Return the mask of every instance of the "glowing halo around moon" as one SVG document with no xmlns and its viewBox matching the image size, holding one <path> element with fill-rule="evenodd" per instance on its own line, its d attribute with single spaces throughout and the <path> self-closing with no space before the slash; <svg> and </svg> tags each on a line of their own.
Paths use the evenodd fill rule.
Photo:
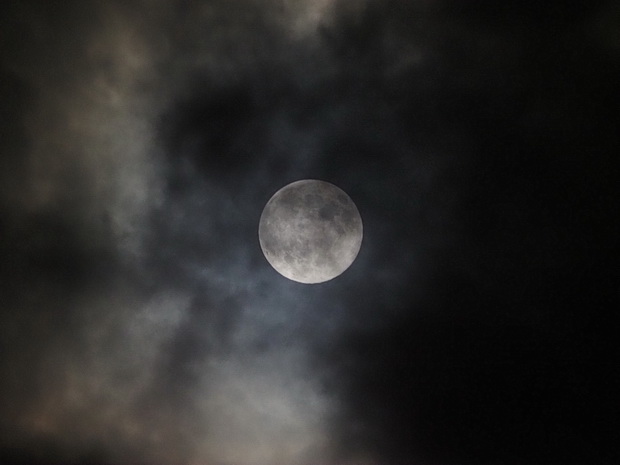
<svg viewBox="0 0 620 465">
<path fill-rule="evenodd" d="M 342 274 L 356 259 L 362 243 L 363 227 L 359 211 L 349 196 L 338 187 L 325 181 L 307 179 L 294 182 L 285 186 L 276 192 L 267 203 L 262 213 L 259 224 L 259 242 L 266 259 L 277 272 L 288 279 L 305 284 L 314 284 L 328 281 Z"/>
</svg>

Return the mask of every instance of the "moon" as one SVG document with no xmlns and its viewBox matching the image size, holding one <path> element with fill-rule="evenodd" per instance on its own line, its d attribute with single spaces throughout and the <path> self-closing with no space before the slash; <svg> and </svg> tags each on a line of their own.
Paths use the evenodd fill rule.
<svg viewBox="0 0 620 465">
<path fill-rule="evenodd" d="M 305 284 L 314 284 L 328 281 L 342 274 L 355 260 L 361 247 L 363 232 L 362 222 L 358 209 L 349 196 L 337 186 L 321 180 L 305 179 L 288 184 L 276 192 L 267 203 L 262 213 L 259 224 L 259 242 L 266 259 L 277 272 L 288 279 Z"/>
</svg>

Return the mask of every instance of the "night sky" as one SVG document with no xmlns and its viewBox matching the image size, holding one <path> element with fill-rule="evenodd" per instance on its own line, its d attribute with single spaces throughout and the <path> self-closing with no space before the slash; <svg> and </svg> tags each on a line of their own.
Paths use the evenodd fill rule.
<svg viewBox="0 0 620 465">
<path fill-rule="evenodd" d="M 619 224 L 620 172 L 620 1 L 346 0 L 8 0 L 0 11 L 0 465 L 603 465 L 620 463 L 620 364 L 617 313 L 620 308 Z M 321 179 L 341 187 L 356 203 L 364 224 L 364 239 L 357 260 L 340 277 L 322 284 L 304 285 L 282 278 L 265 259 L 258 243 L 258 222 L 265 203 L 283 185 L 304 178 Z"/>
</svg>

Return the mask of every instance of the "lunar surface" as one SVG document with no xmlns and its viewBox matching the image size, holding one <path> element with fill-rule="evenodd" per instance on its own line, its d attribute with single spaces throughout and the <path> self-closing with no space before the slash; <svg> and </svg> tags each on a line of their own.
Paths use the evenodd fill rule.
<svg viewBox="0 0 620 465">
<path fill-rule="evenodd" d="M 361 217 L 354 203 L 346 193 L 331 183 L 318 180 L 300 180 L 287 185 L 275 193 L 265 206 L 260 219 L 259 230 L 259 239 L 262 250 L 267 260 L 275 270 L 285 277 L 294 281 L 310 284 L 325 282 L 342 274 L 355 260 L 360 249 L 363 235 L 363 229 Z"/>
</svg>

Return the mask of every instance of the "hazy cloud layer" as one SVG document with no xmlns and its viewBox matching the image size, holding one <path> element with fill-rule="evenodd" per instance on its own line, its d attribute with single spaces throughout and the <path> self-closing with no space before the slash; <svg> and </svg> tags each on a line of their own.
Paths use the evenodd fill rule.
<svg viewBox="0 0 620 465">
<path fill-rule="evenodd" d="M 1 21 L 0 206 L 0 446 L 7 461 L 277 465 L 410 463 L 612 463 L 615 456 L 609 406 L 615 392 L 602 382 L 614 341 L 604 322 L 618 297 L 609 260 L 616 220 L 611 200 L 617 192 L 612 176 L 617 145 L 611 105 L 618 79 L 618 41 L 612 25 L 618 2 L 577 5 L 431 1 L 98 1 L 53 3 L 12 1 Z M 256 231 L 262 207 L 278 188 L 300 178 L 320 178 L 338 185 L 355 200 L 364 222 L 364 242 L 356 263 L 338 279 L 319 286 L 306 286 L 283 279 L 263 260 Z"/>
</svg>

